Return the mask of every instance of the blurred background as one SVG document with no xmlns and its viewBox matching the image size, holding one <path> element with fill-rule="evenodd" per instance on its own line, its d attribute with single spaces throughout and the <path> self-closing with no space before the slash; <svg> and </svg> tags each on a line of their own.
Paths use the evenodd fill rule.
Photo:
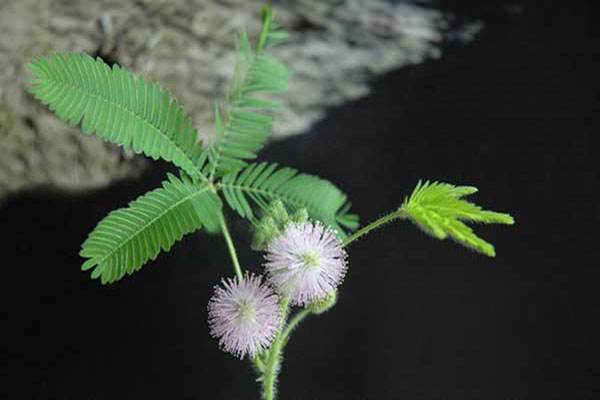
<svg viewBox="0 0 600 400">
<path fill-rule="evenodd" d="M 350 246 L 350 268 L 334 311 L 306 320 L 287 346 L 279 387 L 281 399 L 594 399 L 600 394 L 596 321 L 600 307 L 595 291 L 599 281 L 595 231 L 600 215 L 596 193 L 599 171 L 596 161 L 599 91 L 594 82 L 600 63 L 596 30 L 592 30 L 592 2 L 474 1 L 469 0 L 273 1 L 282 25 L 291 32 L 291 42 L 277 51 L 295 73 L 276 132 L 261 157 L 331 180 L 348 194 L 364 224 L 398 207 L 420 178 L 477 186 L 481 191 L 471 199 L 489 209 L 512 213 L 516 226 L 476 226 L 476 232 L 496 245 L 497 257 L 491 260 L 448 241 L 435 241 L 405 222 L 391 225 Z M 3 339 L 0 343 L 0 399 L 257 399 L 258 393 L 250 365 L 222 352 L 208 333 L 205 308 L 215 283 L 232 272 L 223 239 L 200 232 L 188 236 L 136 274 L 107 287 L 80 272 L 79 247 L 102 216 L 159 185 L 171 166 L 147 161 L 66 126 L 25 92 L 28 74 L 23 66 L 33 57 L 55 50 L 94 54 L 155 79 L 180 99 L 206 139 L 211 140 L 210 102 L 221 97 L 233 67 L 234 34 L 239 28 L 258 29 L 260 2 L 234 0 L 118 1 L 0 0 L 0 219 L 1 249 L 0 308 Z M 259 273 L 262 255 L 248 250 L 251 233 L 245 222 L 228 215 L 243 266 Z"/>
</svg>

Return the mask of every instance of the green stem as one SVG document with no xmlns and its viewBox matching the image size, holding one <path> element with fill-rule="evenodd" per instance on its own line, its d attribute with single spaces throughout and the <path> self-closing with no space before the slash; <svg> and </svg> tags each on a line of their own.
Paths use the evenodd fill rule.
<svg viewBox="0 0 600 400">
<path fill-rule="evenodd" d="M 301 322 L 311 313 L 310 309 L 306 308 L 293 315 L 295 316 L 291 319 L 283 333 L 282 348 L 284 348 L 289 340 L 290 336 L 292 332 L 297 326 Z"/>
<path fill-rule="evenodd" d="M 275 384 L 278 375 L 281 358 L 281 352 L 283 347 L 284 333 L 283 327 L 287 318 L 289 300 L 288 296 L 281 299 L 281 306 L 280 310 L 281 314 L 281 321 L 280 328 L 274 339 L 268 354 L 262 378 L 262 400 L 275 400 Z"/>
<path fill-rule="evenodd" d="M 262 12 L 263 26 L 260 33 L 256 48 L 256 53 L 261 53 L 263 49 L 266 42 L 267 37 L 271 28 L 271 21 L 274 16 L 274 11 L 268 6 L 263 6 Z"/>
<path fill-rule="evenodd" d="M 256 369 L 258 374 L 261 375 L 264 373 L 264 369 L 265 367 L 263 361 L 260 356 L 261 355 L 254 355 L 251 360 L 254 365 Z"/>
<path fill-rule="evenodd" d="M 395 219 L 399 218 L 403 216 L 403 209 L 399 209 L 373 222 L 357 231 L 343 242 L 343 247 L 345 247 L 362 236 L 379 227 Z"/>
<path fill-rule="evenodd" d="M 243 278 L 242 272 L 235 248 L 225 221 L 224 216 L 221 211 L 219 214 L 220 223 L 222 232 L 228 247 L 229 252 L 232 260 L 234 269 L 237 277 L 240 282 Z"/>
</svg>

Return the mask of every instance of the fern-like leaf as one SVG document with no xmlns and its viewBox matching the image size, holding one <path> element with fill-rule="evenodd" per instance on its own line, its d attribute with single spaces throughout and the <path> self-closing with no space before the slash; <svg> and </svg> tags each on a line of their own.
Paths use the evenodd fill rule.
<svg viewBox="0 0 600 400">
<path fill-rule="evenodd" d="M 493 245 L 476 236 L 471 229 L 463 221 L 469 221 L 487 223 L 514 224 L 514 218 L 508 214 L 483 210 L 478 206 L 461 198 L 477 192 L 477 188 L 466 186 L 456 186 L 446 183 L 432 182 L 427 181 L 423 183 L 419 181 L 411 196 L 406 198 L 401 208 L 402 213 L 410 218 L 414 223 L 426 232 L 439 239 L 444 239 L 449 236 L 458 242 L 492 257 L 496 255 Z"/>
<path fill-rule="evenodd" d="M 154 260 L 161 250 L 168 251 L 174 243 L 185 235 L 205 226 L 214 231 L 219 225 L 218 215 L 221 205 L 219 198 L 209 190 L 208 185 L 197 185 L 183 175 L 181 179 L 169 174 L 168 181 L 163 182 L 163 187 L 149 192 L 130 203 L 128 207 L 113 211 L 98 224 L 82 245 L 80 255 L 88 259 L 82 266 L 83 271 L 95 267 L 92 273 L 92 278 L 101 277 L 102 283 L 111 283 L 122 278 L 126 273 L 130 274 L 138 270 L 150 259 Z"/>
<path fill-rule="evenodd" d="M 60 119 L 75 126 L 82 120 L 82 132 L 87 133 L 94 132 L 104 139 L 156 159 L 161 158 L 171 162 L 195 179 L 200 178 L 207 180 L 201 172 L 202 164 L 202 146 L 197 140 L 197 131 L 193 129 L 190 118 L 184 119 L 183 108 L 155 83 L 141 76 L 136 79 L 129 71 L 114 64 L 112 69 L 99 58 L 95 60 L 87 54 L 64 54 L 52 53 L 47 57 L 42 57 L 29 63 L 28 68 L 34 74 L 29 91 L 38 99 L 56 113 Z"/>
<path fill-rule="evenodd" d="M 262 211 L 267 210 L 270 202 L 279 198 L 292 212 L 305 207 L 311 218 L 321 221 L 336 230 L 342 237 L 346 236 L 343 228 L 354 231 L 358 226 L 358 216 L 348 213 L 350 205 L 347 201 L 347 196 L 330 182 L 308 174 L 298 174 L 296 170 L 291 168 L 283 168 L 277 169 L 277 164 L 269 164 L 265 162 L 258 164 L 252 164 L 243 170 L 225 175 L 219 185 L 222 190 L 227 203 L 241 216 L 250 220 L 255 221 L 255 215 L 250 204 L 251 202 L 257 205 Z"/>
<path fill-rule="evenodd" d="M 246 33 L 242 31 L 238 36 L 236 47 L 236 63 L 233 77 L 228 90 L 226 101 L 223 108 L 226 117 L 223 119 L 222 110 L 216 105 L 214 110 L 216 131 L 216 141 L 210 147 L 208 151 L 211 168 L 211 176 L 220 176 L 241 169 L 248 164 L 246 160 L 254 159 L 271 133 L 273 116 L 258 111 L 267 110 L 274 110 L 280 107 L 278 103 L 261 99 L 254 96 L 260 93 L 275 93 L 284 91 L 287 87 L 290 70 L 274 58 L 263 51 L 285 40 L 287 33 L 278 29 L 272 9 L 266 6 L 263 10 L 263 25 L 254 51 Z"/>
</svg>

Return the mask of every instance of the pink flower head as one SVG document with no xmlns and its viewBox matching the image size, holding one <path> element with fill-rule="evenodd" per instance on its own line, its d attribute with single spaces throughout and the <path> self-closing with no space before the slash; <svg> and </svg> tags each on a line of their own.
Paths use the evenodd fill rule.
<svg viewBox="0 0 600 400">
<path fill-rule="evenodd" d="M 314 301 L 319 300 L 334 292 L 343 279 L 347 268 L 346 258 L 348 254 L 343 250 L 341 240 L 335 232 L 319 223 L 308 222 L 300 224 L 290 224 L 282 235 L 274 239 L 267 249 L 265 266 L 269 280 L 280 294 L 290 295 L 291 304 L 306 305 Z"/>
<path fill-rule="evenodd" d="M 269 346 L 279 326 L 280 316 L 277 296 L 267 284 L 262 284 L 262 277 L 246 274 L 241 281 L 236 278 L 222 281 L 223 287 L 215 286 L 215 292 L 208 305 L 208 313 L 210 332 L 213 337 L 219 338 L 219 344 L 223 350 L 242 358 L 248 353 L 251 357 L 261 350 Z"/>
</svg>

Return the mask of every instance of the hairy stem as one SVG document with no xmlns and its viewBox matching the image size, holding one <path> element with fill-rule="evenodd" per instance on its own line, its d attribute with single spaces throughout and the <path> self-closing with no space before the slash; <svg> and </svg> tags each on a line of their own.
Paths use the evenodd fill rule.
<svg viewBox="0 0 600 400">
<path fill-rule="evenodd" d="M 258 373 L 261 375 L 264 373 L 264 369 L 265 367 L 263 361 L 259 355 L 254 355 L 251 360 L 255 367 Z"/>
<path fill-rule="evenodd" d="M 283 349 L 289 340 L 291 334 L 296 327 L 311 313 L 310 309 L 306 308 L 294 315 L 294 316 L 290 321 L 283 332 L 282 347 Z"/>
<path fill-rule="evenodd" d="M 281 320 L 280 328 L 274 339 L 268 354 L 268 356 L 264 365 L 264 372 L 261 378 L 262 386 L 262 400 L 275 400 L 275 385 L 280 367 L 281 357 L 284 341 L 284 327 L 287 316 L 289 304 L 289 297 L 283 297 L 280 304 Z"/>
<path fill-rule="evenodd" d="M 371 223 L 357 231 L 343 242 L 343 247 L 347 246 L 354 241 L 373 230 L 378 228 L 387 223 L 395 219 L 403 217 L 404 213 L 402 209 L 397 210 L 388 214 L 381 218 Z"/>
<path fill-rule="evenodd" d="M 243 276 L 239 261 L 238 260 L 237 253 L 227 227 L 224 216 L 221 211 L 219 214 L 220 223 L 222 232 L 228 247 L 229 252 L 233 263 L 234 270 L 239 281 L 243 280 Z"/>
</svg>

